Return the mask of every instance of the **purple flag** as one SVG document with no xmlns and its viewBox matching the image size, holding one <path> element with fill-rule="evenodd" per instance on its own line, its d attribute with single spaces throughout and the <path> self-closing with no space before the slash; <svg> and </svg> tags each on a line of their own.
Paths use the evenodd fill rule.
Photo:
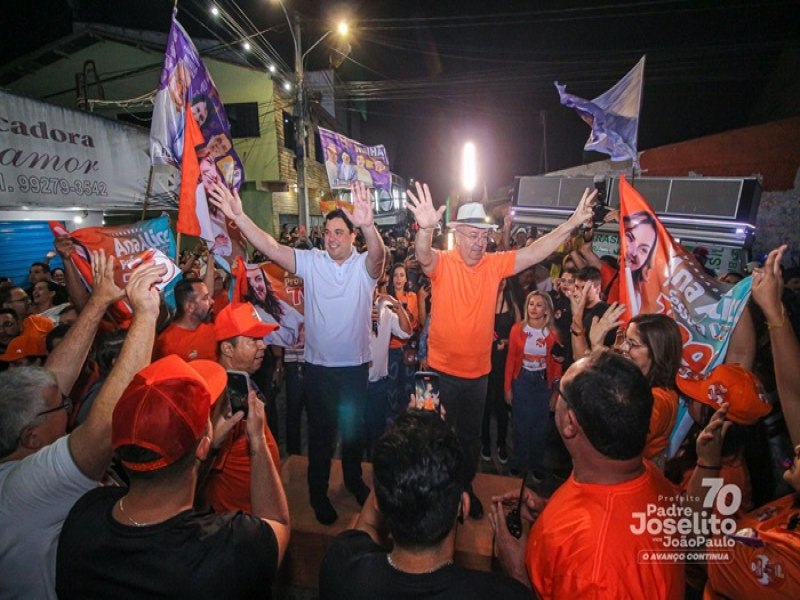
<svg viewBox="0 0 800 600">
<path fill-rule="evenodd" d="M 325 164 L 331 189 L 349 189 L 353 181 L 358 180 L 365 183 L 368 187 L 378 189 L 381 196 L 391 197 L 391 178 L 387 154 L 384 145 L 372 146 L 366 146 L 340 134 L 320 127 L 319 130 L 321 143 L 325 154 Z"/>
<path fill-rule="evenodd" d="M 591 127 L 592 131 L 584 149 L 596 151 L 610 155 L 612 161 L 632 160 L 634 165 L 638 167 L 637 138 L 645 60 L 644 55 L 637 64 L 615 85 L 603 94 L 589 101 L 565 92 L 566 86 L 555 82 L 562 105 L 575 109 L 583 120 Z"/>
</svg>

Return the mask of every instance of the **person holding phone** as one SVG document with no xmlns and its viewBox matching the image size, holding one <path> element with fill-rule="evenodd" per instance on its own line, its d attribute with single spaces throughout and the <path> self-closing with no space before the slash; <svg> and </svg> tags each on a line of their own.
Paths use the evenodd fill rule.
<svg viewBox="0 0 800 600">
<path fill-rule="evenodd" d="M 251 513 L 250 481 L 251 477 L 251 464 L 246 422 L 239 422 L 233 429 L 230 435 L 214 442 L 213 452 L 214 458 L 204 493 L 205 500 L 215 512 L 223 512 L 240 510 Z M 251 375 L 257 371 L 263 359 L 265 348 L 263 338 L 276 329 L 276 324 L 262 321 L 251 303 L 234 303 L 225 307 L 214 322 L 215 336 L 218 343 L 218 362 L 225 370 Z M 267 425 L 264 434 L 273 463 L 280 469 L 280 452 L 271 431 Z M 232 398 L 218 400 L 223 404 L 214 413 L 236 412 L 230 404 Z M 250 388 L 264 404 L 264 396 L 252 380 L 248 378 Z"/>
</svg>

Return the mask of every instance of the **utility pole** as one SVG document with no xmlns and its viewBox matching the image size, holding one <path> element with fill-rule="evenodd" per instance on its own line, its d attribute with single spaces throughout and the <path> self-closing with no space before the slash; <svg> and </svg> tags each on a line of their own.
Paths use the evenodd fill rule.
<svg viewBox="0 0 800 600">
<path fill-rule="evenodd" d="M 310 231 L 309 201 L 306 177 L 307 144 L 306 125 L 306 98 L 304 82 L 304 72 L 301 39 L 301 26 L 299 13 L 295 12 L 293 21 L 295 58 L 295 108 L 294 113 L 296 118 L 295 133 L 295 147 L 296 159 L 298 216 L 299 224 L 305 226 L 306 231 Z"/>
</svg>

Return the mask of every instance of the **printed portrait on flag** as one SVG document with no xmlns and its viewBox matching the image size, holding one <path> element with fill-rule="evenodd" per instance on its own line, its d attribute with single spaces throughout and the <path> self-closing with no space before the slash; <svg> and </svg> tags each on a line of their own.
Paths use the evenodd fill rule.
<svg viewBox="0 0 800 600">
<path fill-rule="evenodd" d="M 175 240 L 169 225 L 169 220 L 166 215 L 157 218 L 121 226 L 97 227 L 87 227 L 68 232 L 61 222 L 53 221 L 49 224 L 54 237 L 68 237 L 74 242 L 75 251 L 69 256 L 88 289 L 93 287 L 93 275 L 91 261 L 91 251 L 103 250 L 107 256 L 115 257 L 114 273 L 115 281 L 120 288 L 125 288 L 133 270 L 141 263 L 150 261 L 167 266 L 167 271 L 158 287 L 167 305 L 174 310 L 174 287 L 182 274 L 180 269 L 170 257 L 176 254 Z M 113 305 L 109 312 L 120 327 L 127 328 L 132 314 L 131 308 L 124 299 Z"/>
<path fill-rule="evenodd" d="M 324 150 L 326 171 L 331 189 L 350 189 L 353 182 L 357 180 L 362 182 L 369 187 L 377 189 L 379 194 L 383 192 L 390 196 L 390 175 L 388 159 L 384 145 L 372 146 L 367 146 L 335 132 L 323 128 L 319 128 L 321 144 Z"/>
<path fill-rule="evenodd" d="M 620 206 L 620 301 L 627 306 L 626 320 L 640 313 L 655 313 L 666 314 L 674 318 L 680 328 L 684 344 L 683 363 L 699 374 L 705 372 L 723 361 L 731 334 L 745 307 L 749 296 L 751 280 L 746 279 L 733 286 L 719 281 L 705 271 L 693 255 L 674 240 L 646 201 L 622 176 L 619 180 Z"/>
<path fill-rule="evenodd" d="M 239 257 L 233 271 L 234 281 L 232 302 L 249 302 L 253 304 L 261 319 L 268 323 L 277 323 L 280 327 L 265 337 L 265 343 L 286 348 L 302 348 L 304 344 L 304 328 L 302 280 L 289 273 L 279 266 L 271 262 L 259 264 L 246 263 Z"/>
<path fill-rule="evenodd" d="M 246 247 L 245 242 L 239 231 L 207 202 L 209 190 L 214 183 L 222 183 L 232 190 L 240 190 L 244 175 L 243 166 L 233 146 L 229 122 L 217 90 L 193 43 L 176 19 L 173 16 L 159 87 L 154 100 L 154 109 L 151 130 L 151 159 L 154 166 L 169 165 L 181 171 L 181 181 L 177 229 L 180 233 L 201 237 L 214 254 L 221 256 L 244 254 Z"/>
</svg>

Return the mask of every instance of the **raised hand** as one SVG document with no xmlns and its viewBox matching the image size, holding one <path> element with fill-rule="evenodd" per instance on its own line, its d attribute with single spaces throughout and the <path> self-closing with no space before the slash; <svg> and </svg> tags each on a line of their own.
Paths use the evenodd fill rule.
<svg viewBox="0 0 800 600">
<path fill-rule="evenodd" d="M 104 250 L 91 251 L 91 261 L 93 276 L 91 299 L 105 306 L 107 306 L 121 299 L 125 296 L 125 292 L 116 284 L 114 276 L 114 256 L 106 257 Z"/>
<path fill-rule="evenodd" d="M 72 253 L 75 249 L 73 240 L 67 236 L 60 236 L 55 238 L 54 244 L 57 254 L 63 259 L 68 259 Z"/>
<path fill-rule="evenodd" d="M 582 318 L 585 308 L 589 291 L 590 282 L 586 282 L 584 286 L 581 290 L 575 289 L 573 293 L 569 298 L 572 312 L 574 318 Z"/>
<path fill-rule="evenodd" d="M 237 190 L 232 192 L 223 184 L 216 182 L 211 188 L 207 197 L 209 203 L 221 211 L 229 219 L 234 220 L 243 214 L 243 206 Z"/>
<path fill-rule="evenodd" d="M 589 336 L 590 343 L 592 348 L 598 348 L 603 346 L 605 337 L 610 331 L 619 327 L 622 323 L 620 317 L 626 312 L 626 305 L 615 302 L 610 305 L 602 316 L 593 318 Z"/>
<path fill-rule="evenodd" d="M 160 294 L 156 285 L 161 282 L 167 271 L 166 265 L 148 262 L 140 265 L 133 271 L 125 290 L 128 299 L 135 313 L 141 313 L 146 312 L 158 315 L 160 302 Z"/>
<path fill-rule="evenodd" d="M 438 209 L 434 208 L 429 188 L 427 184 L 421 184 L 415 181 L 416 191 L 416 196 L 410 189 L 407 191 L 408 199 L 407 206 L 415 216 L 415 219 L 420 228 L 425 229 L 435 228 L 439 222 L 447 206 L 442 206 Z"/>
<path fill-rule="evenodd" d="M 753 299 L 764 312 L 769 322 L 777 322 L 783 319 L 782 307 L 783 279 L 780 267 L 782 258 L 788 246 L 782 245 L 769 253 L 764 267 L 755 269 L 752 276 L 752 285 L 751 292 Z"/>
<path fill-rule="evenodd" d="M 592 188 L 586 188 L 576 209 L 567 221 L 569 222 L 573 228 L 577 228 L 585 224 L 587 225 L 591 225 L 592 217 L 592 211 L 595 199 L 597 195 L 597 190 Z"/>
<path fill-rule="evenodd" d="M 368 187 L 362 182 L 357 180 L 352 183 L 351 190 L 353 201 L 353 211 L 350 217 L 353 226 L 358 228 L 371 227 L 373 223 L 372 199 Z"/>
<path fill-rule="evenodd" d="M 709 422 L 696 439 L 696 447 L 698 462 L 707 466 L 720 465 L 723 442 L 726 434 L 732 423 L 726 420 L 726 416 L 730 405 L 727 403 L 722 403 Z"/>
</svg>

